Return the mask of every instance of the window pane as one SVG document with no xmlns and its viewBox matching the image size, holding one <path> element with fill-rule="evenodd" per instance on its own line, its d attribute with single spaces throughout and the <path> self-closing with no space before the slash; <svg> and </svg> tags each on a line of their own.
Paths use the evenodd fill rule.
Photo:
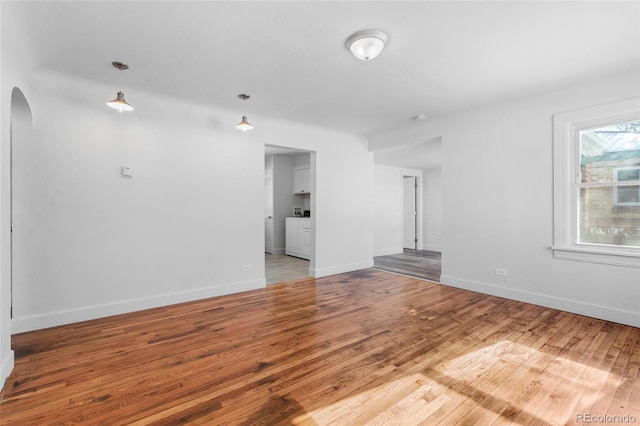
<svg viewBox="0 0 640 426">
<path fill-rule="evenodd" d="M 619 169 L 616 171 L 617 175 L 617 181 L 629 181 L 640 180 L 640 167 L 635 168 L 629 168 Z"/>
<path fill-rule="evenodd" d="M 640 205 L 640 186 L 629 186 L 625 187 L 621 187 L 615 188 L 616 193 L 617 196 L 615 201 L 617 205 L 630 204 Z M 636 214 L 640 215 L 640 211 Z"/>
<path fill-rule="evenodd" d="M 613 187 L 581 188 L 579 204 L 579 228 L 578 243 L 586 243 L 640 247 L 640 206 L 622 206 L 614 204 L 614 191 L 618 190 L 618 202 L 621 196 L 630 200 L 638 199 L 639 187 Z"/>
<path fill-rule="evenodd" d="M 626 123 L 621 123 L 604 127 L 580 131 L 580 165 L 583 183 L 624 181 L 638 180 L 640 176 L 637 168 L 626 170 L 631 167 L 640 165 L 640 120 Z M 625 169 L 617 172 L 616 169 Z"/>
</svg>

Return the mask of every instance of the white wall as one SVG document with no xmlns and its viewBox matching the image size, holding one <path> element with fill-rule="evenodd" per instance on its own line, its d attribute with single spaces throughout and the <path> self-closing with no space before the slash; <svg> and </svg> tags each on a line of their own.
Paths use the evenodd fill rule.
<svg viewBox="0 0 640 426">
<path fill-rule="evenodd" d="M 443 118 L 434 118 L 422 125 L 378 136 L 370 141 L 372 151 L 391 146 L 401 141 L 407 144 L 430 138 L 442 136 L 443 160 L 442 172 L 443 192 L 443 249 L 442 280 L 445 284 L 524 301 L 636 326 L 640 326 L 640 269 L 553 259 L 551 249 L 553 232 L 552 153 L 552 114 L 630 98 L 640 94 L 640 82 L 635 71 L 588 84 Z M 493 267 L 508 269 L 507 278 L 493 275 Z"/>
<path fill-rule="evenodd" d="M 293 167 L 311 166 L 310 165 L 310 156 L 309 152 L 304 154 L 297 155 L 293 157 L 292 156 L 293 162 Z"/>
<path fill-rule="evenodd" d="M 32 98 L 32 80 L 30 74 L 21 72 L 26 69 L 33 69 L 36 61 L 27 42 L 29 29 L 10 13 L 14 3 L 0 2 L 0 20 L 1 26 L 0 47 L 1 63 L 0 79 L 1 83 L 0 92 L 0 237 L 0 384 L 3 385 L 6 378 L 12 370 L 14 361 L 14 354 L 11 348 L 11 321 L 10 317 L 11 303 L 11 248 L 10 225 L 11 210 L 10 181 L 11 176 L 10 155 L 12 96 L 14 88 L 18 88 L 28 105 L 29 111 L 33 113 L 31 106 Z"/>
<path fill-rule="evenodd" d="M 317 195 L 311 198 L 312 247 L 315 243 L 316 253 L 312 252 L 311 273 L 317 277 L 365 268 L 373 265 L 373 153 L 369 153 L 366 139 L 354 136 L 335 139 L 328 134 L 308 140 L 302 148 L 316 153 L 311 156 L 311 191 Z"/>
<path fill-rule="evenodd" d="M 442 249 L 442 173 L 441 167 L 423 170 L 422 200 L 423 216 L 423 238 L 422 249 L 427 250 L 440 252 Z"/>
<path fill-rule="evenodd" d="M 264 286 L 264 144 L 282 143 L 292 147 L 317 151 L 315 188 L 323 194 L 317 202 L 315 253 L 312 274 L 320 276 L 371 266 L 372 215 L 347 218 L 344 210 L 370 212 L 372 187 L 373 159 L 363 138 L 323 131 L 315 128 L 255 116 L 256 130 L 243 134 L 233 128 L 237 116 L 174 100 L 170 109 L 162 96 L 130 90 L 126 97 L 137 109 L 129 114 L 118 114 L 104 105 L 114 89 L 48 72 L 34 73 L 37 88 L 32 105 L 37 114 L 34 145 L 23 154 L 33 202 L 38 203 L 22 213 L 24 224 L 13 232 L 23 250 L 13 256 L 23 266 L 14 278 L 14 306 L 13 333 L 155 306 L 240 291 Z M 133 169 L 133 178 L 121 178 L 118 167 L 125 164 Z M 241 273 L 242 265 L 252 265 L 252 271 Z"/>
<path fill-rule="evenodd" d="M 10 290 L 10 285 L 6 286 L 7 280 L 5 270 L 7 263 L 6 261 L 7 253 L 3 253 L 2 247 L 7 239 L 6 231 L 2 231 L 3 225 L 0 229 L 0 391 L 4 387 L 5 381 L 13 368 L 14 362 L 14 354 L 10 347 L 10 295 L 7 297 L 7 290 Z M 7 164 L 4 142 L 0 148 L 0 225 L 4 224 L 5 205 L 8 200 L 4 188 L 3 190 Z M 3 95 L 0 101 L 0 140 L 5 140 L 7 125 L 5 110 L 11 105 L 5 101 L 4 90 Z M 0 58 L 4 50 L 2 40 L 2 31 L 0 31 Z M 0 82 L 4 82 L 3 71 L 4 67 L 0 66 Z M 1 27 L 3 6 L 0 2 L 0 29 Z"/>
<path fill-rule="evenodd" d="M 403 189 L 402 172 L 399 168 L 385 165 L 375 164 L 374 187 L 374 256 L 378 256 L 402 253 L 403 249 L 402 233 L 403 231 Z"/>
<path fill-rule="evenodd" d="M 138 94 L 135 113 L 119 114 L 102 105 L 109 89 L 42 72 L 38 77 L 32 105 L 38 114 L 33 145 L 15 153 L 15 160 L 23 166 L 13 171 L 18 181 L 30 181 L 27 209 L 16 206 L 15 216 L 21 219 L 14 227 L 14 308 L 13 331 L 22 331 L 184 300 L 255 288 L 263 285 L 263 241 L 258 235 L 263 233 L 264 188 L 263 183 L 263 152 L 257 141 L 222 132 L 209 124 L 206 112 L 183 105 L 167 109 L 162 107 L 162 99 Z M 119 176 L 120 165 L 132 166 L 133 179 Z M 252 265 L 252 273 L 238 273 L 243 265 Z M 259 189 L 255 184 L 259 175 L 261 184 Z"/>
</svg>

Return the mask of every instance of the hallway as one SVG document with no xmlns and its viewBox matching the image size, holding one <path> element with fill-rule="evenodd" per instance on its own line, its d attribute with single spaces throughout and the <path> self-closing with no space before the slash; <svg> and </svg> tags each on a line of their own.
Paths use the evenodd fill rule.
<svg viewBox="0 0 640 426">
<path fill-rule="evenodd" d="M 374 268 L 389 272 L 420 278 L 436 282 L 440 282 L 441 266 L 441 253 L 432 251 L 404 249 L 403 253 L 374 257 Z"/>
<path fill-rule="evenodd" d="M 308 260 L 286 255 L 276 255 L 265 253 L 265 273 L 267 285 L 287 281 L 291 281 L 303 278 L 307 278 L 309 275 L 309 266 L 310 262 Z"/>
</svg>

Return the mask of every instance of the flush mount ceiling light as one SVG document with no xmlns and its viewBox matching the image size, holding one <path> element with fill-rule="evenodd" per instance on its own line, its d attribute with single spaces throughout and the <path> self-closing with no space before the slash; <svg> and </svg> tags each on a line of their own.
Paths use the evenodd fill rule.
<svg viewBox="0 0 640 426">
<path fill-rule="evenodd" d="M 385 46 L 388 41 L 388 36 L 383 32 L 379 30 L 368 29 L 356 32 L 347 39 L 345 45 L 353 54 L 357 58 L 361 60 L 368 61 L 378 56 Z"/>
<path fill-rule="evenodd" d="M 125 112 L 135 110 L 129 103 L 127 103 L 124 97 L 124 93 L 122 91 L 118 91 L 116 99 L 110 101 L 106 103 L 106 105 L 121 112 Z M 120 71 L 126 70 L 130 67 L 128 65 L 121 62 L 113 61 L 112 65 Z"/>
<path fill-rule="evenodd" d="M 247 132 L 253 129 L 255 127 L 249 123 L 246 116 L 243 116 L 241 122 L 236 125 L 237 129 L 242 131 L 243 132 Z M 248 100 L 250 97 L 250 95 L 244 94 L 239 94 L 238 97 L 244 101 Z"/>
</svg>

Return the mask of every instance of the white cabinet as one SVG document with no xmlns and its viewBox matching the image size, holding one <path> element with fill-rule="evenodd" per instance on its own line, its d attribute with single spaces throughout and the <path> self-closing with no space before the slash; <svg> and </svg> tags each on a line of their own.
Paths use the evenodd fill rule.
<svg viewBox="0 0 640 426">
<path fill-rule="evenodd" d="M 310 259 L 311 252 L 310 231 L 310 219 L 299 219 L 299 252 L 301 256 L 306 259 Z"/>
<path fill-rule="evenodd" d="M 294 167 L 294 194 L 305 194 L 310 193 L 310 170 L 309 166 Z"/>
<path fill-rule="evenodd" d="M 288 255 L 298 256 L 299 250 L 299 218 L 285 218 L 285 253 Z"/>
<path fill-rule="evenodd" d="M 311 255 L 310 228 L 311 226 L 310 219 L 302 218 L 286 218 L 286 225 L 285 230 L 286 234 L 285 239 L 286 243 L 286 247 L 285 251 L 287 255 L 303 258 L 309 260 Z"/>
</svg>

